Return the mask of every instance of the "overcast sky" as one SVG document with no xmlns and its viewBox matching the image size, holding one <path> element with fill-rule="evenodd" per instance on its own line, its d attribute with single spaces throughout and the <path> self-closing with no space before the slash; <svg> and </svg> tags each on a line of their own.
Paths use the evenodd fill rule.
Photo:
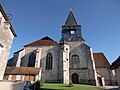
<svg viewBox="0 0 120 90">
<path fill-rule="evenodd" d="M 18 50 L 23 48 L 23 46 L 29 43 L 44 37 L 48 36 L 55 40 L 55 41 L 59 42 L 59 41 L 61 37 L 61 26 L 64 25 L 66 19 L 71 8 L 73 11 L 78 23 L 82 26 L 82 33 L 83 37 L 86 41 L 86 42 L 93 50 L 93 52 L 104 52 L 104 53 L 109 61 L 112 62 L 120 55 L 120 0 L 0 0 L 7 14 L 12 14 L 13 18 L 11 22 L 18 36 L 14 39 L 13 44 L 11 49 L 10 58 L 11 58 L 14 52 Z"/>
</svg>

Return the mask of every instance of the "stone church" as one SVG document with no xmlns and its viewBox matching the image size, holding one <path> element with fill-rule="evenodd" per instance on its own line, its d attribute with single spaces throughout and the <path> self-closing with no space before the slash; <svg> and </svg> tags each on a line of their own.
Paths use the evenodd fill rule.
<svg viewBox="0 0 120 90">
<path fill-rule="evenodd" d="M 8 62 L 8 66 L 11 66 L 6 68 L 4 79 L 11 80 L 24 80 L 22 81 L 28 80 L 33 81 L 41 79 L 45 79 L 46 82 L 59 82 L 66 83 L 68 84 L 69 82 L 76 83 L 80 83 L 93 85 L 97 85 L 97 74 L 94 61 L 92 50 L 85 42 L 85 41 L 82 36 L 81 29 L 81 25 L 78 24 L 76 20 L 72 11 L 70 11 L 66 21 L 64 25 L 62 27 L 61 34 L 61 38 L 59 42 L 60 43 L 58 43 L 49 37 L 47 36 L 39 40 L 33 42 L 24 46 L 24 48 L 14 53 L 14 56 Z"/>
</svg>

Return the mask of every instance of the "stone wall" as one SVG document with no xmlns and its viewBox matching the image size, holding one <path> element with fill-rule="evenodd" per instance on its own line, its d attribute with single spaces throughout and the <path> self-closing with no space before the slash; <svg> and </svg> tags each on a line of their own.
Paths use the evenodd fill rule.
<svg viewBox="0 0 120 90">
<path fill-rule="evenodd" d="M 42 47 L 41 59 L 40 62 L 41 60 L 40 65 L 42 68 L 42 73 L 41 71 L 42 75 L 41 78 L 45 78 L 46 82 L 58 82 L 58 72 L 59 74 L 58 70 L 59 62 L 58 64 L 59 60 L 60 50 L 58 46 L 45 46 L 47 47 Z M 46 55 L 50 52 L 51 52 L 53 56 L 52 70 L 46 70 Z"/>
<path fill-rule="evenodd" d="M 63 69 L 62 67 L 63 75 L 63 83 L 65 84 L 69 84 L 69 52 L 70 50 L 69 45 L 63 45 L 63 49 L 62 54 L 63 57 L 61 57 L 62 59 L 61 63 L 63 64 Z"/>
<path fill-rule="evenodd" d="M 24 90 L 24 83 L 20 81 L 0 81 L 0 90 Z"/>
<path fill-rule="evenodd" d="M 44 79 L 48 82 L 57 82 L 58 80 L 58 66 L 60 51 L 58 46 L 37 46 L 39 47 L 35 46 L 37 47 L 24 47 L 24 50 L 21 51 L 15 55 L 13 56 L 18 56 L 17 63 L 16 65 L 19 67 L 21 62 L 21 66 L 25 66 L 24 67 L 28 66 L 29 58 L 29 56 L 32 54 L 30 53 L 35 53 L 36 55 L 35 67 L 41 67 L 42 69 L 42 75 L 38 75 L 42 77 L 40 78 L 46 78 Z M 47 70 L 45 69 L 46 65 L 46 55 L 50 52 L 51 52 L 53 56 L 53 59 L 52 70 Z"/>
<path fill-rule="evenodd" d="M 116 79 L 120 90 L 120 65 L 119 67 L 115 69 L 116 75 Z"/>
<path fill-rule="evenodd" d="M 3 22 L 6 22 L 1 12 L 0 13 L 0 17 L 2 17 L 2 21 L 0 23 L 0 45 L 1 43 L 0 50 L 0 63 L 1 61 L 0 66 L 0 72 L 1 70 L 0 75 L 0 80 L 4 79 L 3 78 L 4 73 L 6 66 L 9 54 L 11 46 L 14 36 L 9 27 L 5 27 L 5 23 Z"/>
<path fill-rule="evenodd" d="M 103 76 L 105 81 L 105 85 L 111 85 L 112 83 L 109 70 L 108 68 L 96 68 L 97 72 L 98 72 Z"/>
<path fill-rule="evenodd" d="M 28 66 L 29 59 L 29 55 L 30 57 L 31 53 L 35 53 L 36 55 L 36 49 L 37 51 L 38 47 L 24 47 L 24 51 L 21 51 L 25 54 L 20 53 L 23 54 L 18 58 L 21 58 L 21 66 L 25 66 L 24 67 Z"/>
<path fill-rule="evenodd" d="M 77 73 L 79 76 L 79 83 L 83 83 L 88 84 L 96 85 L 96 81 L 95 74 L 96 73 L 94 69 L 95 69 L 93 65 L 93 60 L 92 60 L 90 47 L 85 44 L 84 43 L 83 41 L 79 42 L 81 41 L 74 42 L 76 41 L 72 42 L 67 42 L 70 46 L 70 78 L 72 78 L 72 74 L 75 73 Z M 73 62 L 72 64 L 71 60 L 72 57 L 71 56 L 75 54 L 78 55 L 80 59 L 79 65 L 76 66 L 78 67 L 73 68 L 72 66 Z"/>
<path fill-rule="evenodd" d="M 22 58 L 25 56 L 25 50 L 23 48 L 20 52 L 16 53 L 14 53 L 13 60 L 14 58 L 13 65 L 13 66 L 20 67 Z"/>
</svg>

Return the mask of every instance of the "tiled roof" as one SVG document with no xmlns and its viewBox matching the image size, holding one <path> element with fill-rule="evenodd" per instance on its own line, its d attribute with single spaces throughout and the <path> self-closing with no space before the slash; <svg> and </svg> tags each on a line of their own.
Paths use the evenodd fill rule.
<svg viewBox="0 0 120 90">
<path fill-rule="evenodd" d="M 30 46 L 48 46 L 53 45 L 57 45 L 59 44 L 52 39 L 47 36 L 41 39 L 26 45 L 25 46 L 25 47 Z"/>
<path fill-rule="evenodd" d="M 3 15 L 5 19 L 5 20 L 9 22 L 11 27 L 10 26 L 11 31 L 15 37 L 17 37 L 17 33 L 16 35 L 15 31 L 12 26 L 8 18 L 8 17 L 5 12 L 0 2 L 0 11 Z"/>
<path fill-rule="evenodd" d="M 95 67 L 98 68 L 109 68 L 110 66 L 110 64 L 107 59 L 103 53 L 93 53 L 93 55 L 95 63 Z"/>
<path fill-rule="evenodd" d="M 120 66 L 120 55 L 112 64 L 110 67 L 111 69 L 115 69 Z"/>
<path fill-rule="evenodd" d="M 5 74 L 8 75 L 34 75 L 39 74 L 39 73 L 41 69 L 42 68 L 29 67 L 7 67 L 5 71 Z"/>
</svg>

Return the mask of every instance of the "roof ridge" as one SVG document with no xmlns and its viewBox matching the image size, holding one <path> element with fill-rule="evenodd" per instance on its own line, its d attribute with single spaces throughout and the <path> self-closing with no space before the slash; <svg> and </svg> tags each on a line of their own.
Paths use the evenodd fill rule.
<svg viewBox="0 0 120 90">
<path fill-rule="evenodd" d="M 42 38 L 39 40 L 48 40 L 55 41 L 52 39 L 48 36 Z"/>
<path fill-rule="evenodd" d="M 26 45 L 24 45 L 24 47 L 31 46 L 45 46 L 54 45 L 58 45 L 58 43 L 49 37 L 47 36 L 45 37 L 44 37 L 40 39 Z"/>
<path fill-rule="evenodd" d="M 102 52 L 93 52 L 93 54 L 100 54 L 98 53 L 105 54 Z"/>
</svg>

